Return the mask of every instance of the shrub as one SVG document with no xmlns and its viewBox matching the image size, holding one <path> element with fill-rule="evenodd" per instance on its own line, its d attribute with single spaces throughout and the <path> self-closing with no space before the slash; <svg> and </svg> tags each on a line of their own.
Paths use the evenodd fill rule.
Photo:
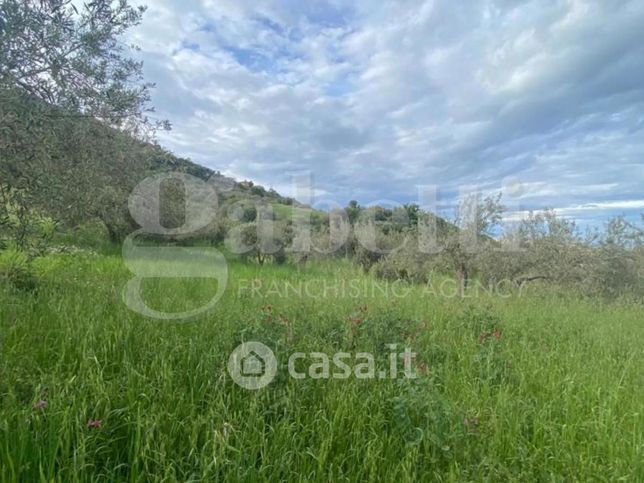
<svg viewBox="0 0 644 483">
<path fill-rule="evenodd" d="M 36 286 L 37 279 L 31 263 L 27 255 L 21 251 L 13 248 L 0 251 L 0 279 L 9 283 L 20 290 L 33 290 Z"/>
<path fill-rule="evenodd" d="M 399 233 L 389 233 L 385 234 L 380 227 L 372 223 L 359 224 L 354 226 L 354 233 L 356 241 L 353 251 L 353 260 L 367 272 L 380 260 L 400 250 L 406 244 L 404 236 Z"/>
<path fill-rule="evenodd" d="M 377 261 L 371 268 L 371 273 L 377 277 L 389 280 L 404 280 L 417 283 L 427 283 L 430 279 L 431 273 L 437 269 L 437 257 L 432 257 L 426 254 L 419 252 L 411 237 L 402 248 Z M 444 268 L 443 271 L 446 272 L 449 270 Z"/>
</svg>

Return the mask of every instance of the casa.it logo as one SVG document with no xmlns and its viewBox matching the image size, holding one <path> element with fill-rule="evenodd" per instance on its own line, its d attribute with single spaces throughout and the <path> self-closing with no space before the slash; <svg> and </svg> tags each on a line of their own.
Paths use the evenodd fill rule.
<svg viewBox="0 0 644 483">
<path fill-rule="evenodd" d="M 238 346 L 230 355 L 228 365 L 228 371 L 234 382 L 244 389 L 253 390 L 257 390 L 265 387 L 273 381 L 277 372 L 277 360 L 272 350 L 265 345 L 259 342 L 245 342 Z"/>
<path fill-rule="evenodd" d="M 135 187 L 129 198 L 128 206 L 131 215 L 141 228 L 128 236 L 124 242 L 122 254 L 126 266 L 135 276 L 126 285 L 123 292 L 123 299 L 128 308 L 147 317 L 163 320 L 179 320 L 192 318 L 203 314 L 214 308 L 224 293 L 228 279 L 228 267 L 224 257 L 215 247 L 152 246 L 148 240 L 145 244 L 137 244 L 136 239 L 148 235 L 160 237 L 186 237 L 209 225 L 217 217 L 218 197 L 215 188 L 211 183 L 183 173 L 164 173 L 147 178 Z M 192 310 L 175 312 L 165 312 L 150 308 L 143 298 L 142 281 L 153 278 L 198 279 L 214 279 L 217 283 L 216 291 L 208 302 L 202 306 Z M 161 223 L 161 186 L 166 181 L 180 182 L 183 186 L 184 198 L 184 221 L 181 226 L 174 228 L 166 228 Z"/>
</svg>

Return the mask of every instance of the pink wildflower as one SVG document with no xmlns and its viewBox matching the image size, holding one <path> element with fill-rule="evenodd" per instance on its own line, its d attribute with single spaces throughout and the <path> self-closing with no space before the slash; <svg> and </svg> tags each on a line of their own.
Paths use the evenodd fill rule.
<svg viewBox="0 0 644 483">
<path fill-rule="evenodd" d="M 42 410 L 47 408 L 48 406 L 48 402 L 44 400 L 40 400 L 34 404 L 33 407 L 36 410 Z"/>
<path fill-rule="evenodd" d="M 87 427 L 97 429 L 102 427 L 102 420 L 94 420 L 90 418 L 87 423 Z"/>
</svg>

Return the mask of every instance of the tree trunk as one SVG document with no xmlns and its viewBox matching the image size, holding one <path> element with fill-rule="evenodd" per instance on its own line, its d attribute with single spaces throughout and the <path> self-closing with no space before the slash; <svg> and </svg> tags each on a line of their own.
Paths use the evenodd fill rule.
<svg viewBox="0 0 644 483">
<path fill-rule="evenodd" d="M 469 281 L 469 274 L 467 268 L 464 264 L 461 264 L 458 273 L 460 292 L 461 297 L 464 297 Z"/>
</svg>

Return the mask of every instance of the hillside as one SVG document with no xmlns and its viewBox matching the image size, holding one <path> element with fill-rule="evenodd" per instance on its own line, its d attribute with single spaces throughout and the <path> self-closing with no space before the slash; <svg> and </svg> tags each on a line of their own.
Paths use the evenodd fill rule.
<svg viewBox="0 0 644 483">
<path fill-rule="evenodd" d="M 274 191 L 248 181 L 239 182 L 220 173 L 177 156 L 151 141 L 138 139 L 91 118 L 74 115 L 11 91 L 2 91 L 0 95 L 0 125 L 4 126 L 0 133 L 0 184 L 4 198 L 2 204 L 15 212 L 23 201 L 31 212 L 34 206 L 44 215 L 69 228 L 98 219 L 103 223 L 112 241 L 117 241 L 133 227 L 126 210 L 127 198 L 136 185 L 150 175 L 165 172 L 181 172 L 212 182 L 219 187 L 220 206 L 241 203 L 246 205 L 265 204 L 275 205 L 277 216 L 286 216 L 297 202 Z"/>
<path fill-rule="evenodd" d="M 237 221 L 249 222 L 254 220 L 257 207 L 271 205 L 275 220 L 288 222 L 296 212 L 310 209 L 297 201 L 250 181 L 239 181 L 171 153 L 151 140 L 136 138 L 95 119 L 66 111 L 26 97 L 13 91 L 0 92 L 3 101 L 0 105 L 0 121 L 4 128 L 0 134 L 0 182 L 4 187 L 4 192 L 20 192 L 20 197 L 5 205 L 12 204 L 14 211 L 22 198 L 30 211 L 35 207 L 45 216 L 49 217 L 61 226 L 71 228 L 100 219 L 112 242 L 117 242 L 136 228 L 128 213 L 127 200 L 134 187 L 150 175 L 167 172 L 182 172 L 213 183 L 218 188 L 220 216 L 227 219 L 231 207 L 242 207 L 241 219 L 221 220 L 224 225 Z M 352 209 L 363 218 L 369 217 L 379 225 L 399 230 L 406 226 L 411 226 L 418 214 L 401 208 L 392 210 L 379 207 L 362 208 L 357 204 L 346 208 L 350 219 Z M 319 230 L 328 222 L 328 213 L 311 210 L 311 223 Z M 456 229 L 454 225 L 436 216 L 439 231 L 452 234 Z"/>
</svg>

